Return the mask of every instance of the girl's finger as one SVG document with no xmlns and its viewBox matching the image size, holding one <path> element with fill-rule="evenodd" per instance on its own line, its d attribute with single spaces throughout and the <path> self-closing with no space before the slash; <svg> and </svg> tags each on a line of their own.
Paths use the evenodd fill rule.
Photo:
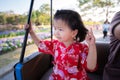
<svg viewBox="0 0 120 80">
<path fill-rule="evenodd" d="M 93 34 L 92 28 L 90 28 L 90 33 Z"/>
<path fill-rule="evenodd" d="M 88 31 L 87 35 L 90 36 L 92 35 L 90 31 Z"/>
<path fill-rule="evenodd" d="M 28 29 L 29 27 L 29 25 L 27 24 L 25 24 L 25 29 Z"/>
<path fill-rule="evenodd" d="M 89 33 L 91 36 L 95 36 L 94 35 L 91 27 Z"/>
<path fill-rule="evenodd" d="M 29 24 L 31 26 L 32 25 L 31 20 Z"/>
<path fill-rule="evenodd" d="M 90 35 L 88 33 L 86 36 L 86 40 L 89 40 L 90 39 Z"/>
</svg>

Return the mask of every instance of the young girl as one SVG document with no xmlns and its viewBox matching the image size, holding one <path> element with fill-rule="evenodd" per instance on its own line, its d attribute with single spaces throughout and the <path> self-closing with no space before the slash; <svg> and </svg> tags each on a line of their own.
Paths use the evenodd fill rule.
<svg viewBox="0 0 120 80">
<path fill-rule="evenodd" d="M 27 24 L 26 28 L 30 27 L 30 34 L 35 43 L 38 47 L 39 51 L 44 53 L 53 55 L 54 59 L 54 63 L 53 72 L 51 76 L 50 75 L 49 80 L 88 80 L 88 76 L 87 75 L 86 70 L 93 71 L 95 70 L 96 66 L 97 57 L 96 50 L 95 39 L 93 35 L 92 30 L 90 32 L 85 28 L 80 16 L 77 12 L 70 10 L 59 10 L 55 13 L 54 18 L 54 27 L 55 35 L 57 39 L 58 40 L 47 41 L 43 41 L 38 38 L 35 34 L 32 28 L 31 22 L 29 26 Z M 81 43 L 81 42 L 85 40 L 85 38 L 88 45 Z M 89 46 L 89 50 L 88 48 Z"/>
</svg>

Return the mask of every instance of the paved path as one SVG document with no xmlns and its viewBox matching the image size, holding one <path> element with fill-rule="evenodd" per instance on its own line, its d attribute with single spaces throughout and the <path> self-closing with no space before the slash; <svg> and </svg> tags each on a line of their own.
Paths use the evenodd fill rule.
<svg viewBox="0 0 120 80">
<path fill-rule="evenodd" d="M 0 80 L 15 80 L 14 77 L 14 71 L 12 69 L 11 71 L 7 71 L 9 72 L 7 73 L 1 77 L 0 76 Z M 96 41 L 103 41 L 101 42 L 105 41 L 103 42 L 109 42 L 110 40 L 109 41 L 109 36 L 104 39 L 101 37 L 103 36 L 101 32 L 96 32 L 98 31 L 94 32 L 95 38 L 96 36 Z M 13 68 L 13 66 L 10 66 L 11 67 Z M 14 65 L 14 64 L 15 63 L 11 64 Z M 9 66 L 8 66 L 8 67 L 9 67 Z"/>
<path fill-rule="evenodd" d="M 0 80 L 15 80 L 14 77 L 14 71 L 13 70 L 4 76 L 0 78 Z"/>
<path fill-rule="evenodd" d="M 108 36 L 104 38 L 103 39 L 103 35 L 102 31 L 95 31 L 93 32 L 96 39 L 96 41 L 105 42 L 110 42 L 110 38 L 109 35 L 110 37 L 109 33 Z"/>
</svg>

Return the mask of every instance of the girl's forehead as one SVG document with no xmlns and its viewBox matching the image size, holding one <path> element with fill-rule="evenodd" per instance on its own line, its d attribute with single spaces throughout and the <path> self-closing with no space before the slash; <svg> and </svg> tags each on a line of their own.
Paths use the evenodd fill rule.
<svg viewBox="0 0 120 80">
<path fill-rule="evenodd" d="M 64 20 L 58 19 L 54 19 L 53 25 L 56 26 L 68 26 L 68 25 Z"/>
<path fill-rule="evenodd" d="M 54 23 L 62 23 L 62 24 L 66 22 L 60 19 L 54 19 Z"/>
</svg>

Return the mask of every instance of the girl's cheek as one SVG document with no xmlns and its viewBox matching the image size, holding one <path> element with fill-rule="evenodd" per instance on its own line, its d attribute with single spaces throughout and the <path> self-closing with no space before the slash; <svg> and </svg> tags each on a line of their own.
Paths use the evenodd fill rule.
<svg viewBox="0 0 120 80">
<path fill-rule="evenodd" d="M 54 29 L 53 33 L 55 36 L 56 32 L 56 29 Z"/>
<path fill-rule="evenodd" d="M 59 34 L 61 35 L 59 36 L 64 36 L 65 35 L 64 32 L 61 31 Z"/>
<path fill-rule="evenodd" d="M 56 29 L 54 32 L 54 35 L 58 35 L 59 34 L 59 30 Z"/>
</svg>

